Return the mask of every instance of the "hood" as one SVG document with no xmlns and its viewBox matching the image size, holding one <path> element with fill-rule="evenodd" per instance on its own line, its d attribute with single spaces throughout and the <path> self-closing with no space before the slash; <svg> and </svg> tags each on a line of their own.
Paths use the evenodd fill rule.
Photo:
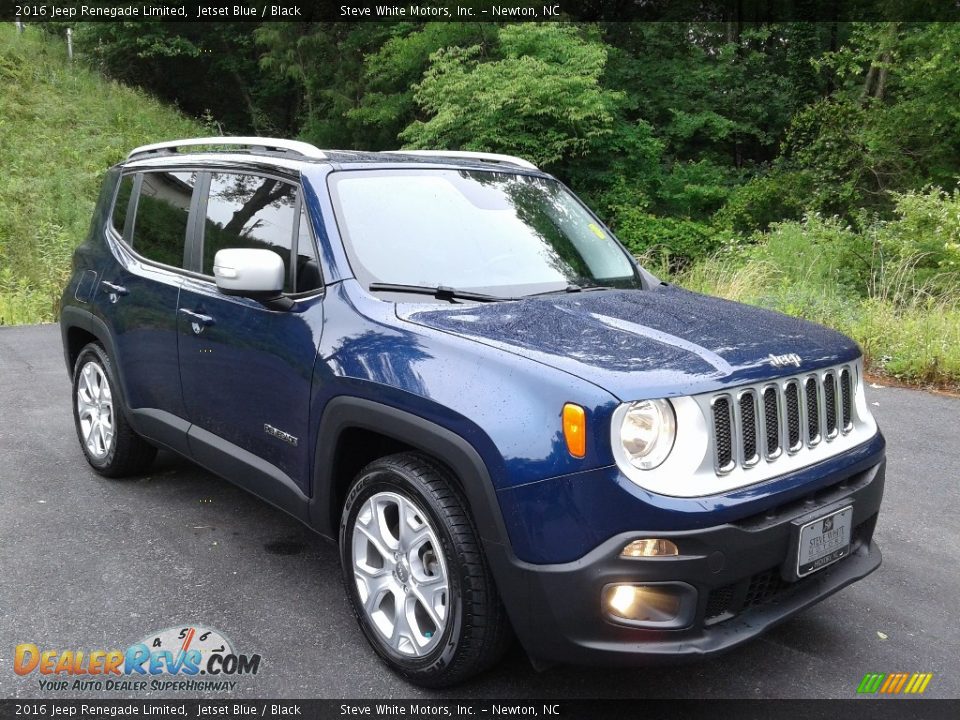
<svg viewBox="0 0 960 720">
<path fill-rule="evenodd" d="M 854 359 L 861 354 L 856 344 L 844 335 L 815 324 L 770 311 L 682 290 L 672 286 L 661 286 L 651 290 L 600 291 L 554 295 L 511 302 L 451 306 L 438 309 L 436 305 L 406 304 L 396 306 L 399 319 L 447 332 L 526 357 L 567 372 L 598 385 L 623 400 L 694 394 L 728 386 L 787 376 Z M 770 355 L 797 355 L 799 359 L 779 367 Z"/>
</svg>

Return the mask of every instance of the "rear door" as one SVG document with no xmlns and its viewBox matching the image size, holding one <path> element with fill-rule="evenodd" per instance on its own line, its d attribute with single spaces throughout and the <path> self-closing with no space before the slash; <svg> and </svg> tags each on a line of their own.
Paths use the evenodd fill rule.
<svg viewBox="0 0 960 720">
<path fill-rule="evenodd" d="M 127 404 L 133 411 L 135 425 L 143 432 L 181 451 L 185 451 L 186 411 L 181 390 L 177 342 L 177 307 L 183 274 L 187 232 L 198 174 L 191 171 L 150 171 L 125 175 L 121 180 L 114 207 L 112 240 L 117 261 L 107 268 L 97 289 L 96 304 L 110 329 L 116 354 L 115 363 L 120 375 Z"/>
<path fill-rule="evenodd" d="M 192 423 L 189 442 L 196 460 L 283 507 L 304 498 L 309 489 L 310 464 L 308 429 L 311 382 L 322 323 L 322 289 L 316 245 L 302 209 L 299 185 L 288 179 L 247 172 L 213 172 L 206 177 L 198 210 L 197 247 L 193 249 L 196 275 L 185 279 L 180 293 L 178 315 L 180 372 L 187 415 Z M 228 248 L 266 248 L 282 256 L 286 270 L 285 294 L 293 301 L 290 310 L 277 311 L 251 299 L 222 295 L 213 279 L 213 262 L 217 250 Z"/>
</svg>

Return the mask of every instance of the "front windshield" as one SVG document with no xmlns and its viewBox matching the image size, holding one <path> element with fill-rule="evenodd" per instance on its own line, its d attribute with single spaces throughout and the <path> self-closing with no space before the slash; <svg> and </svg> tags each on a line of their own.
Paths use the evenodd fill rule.
<svg viewBox="0 0 960 720">
<path fill-rule="evenodd" d="M 563 290 L 570 286 L 640 288 L 640 279 L 625 252 L 570 193 L 553 180 L 507 172 L 431 169 L 333 172 L 329 180 L 338 223 L 353 271 L 366 288 L 373 282 L 434 287 L 439 285 L 500 296 L 513 296 Z"/>
</svg>

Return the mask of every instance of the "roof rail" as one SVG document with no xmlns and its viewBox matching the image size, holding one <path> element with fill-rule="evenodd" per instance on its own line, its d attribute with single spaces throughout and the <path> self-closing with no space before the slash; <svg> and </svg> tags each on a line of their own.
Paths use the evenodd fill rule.
<svg viewBox="0 0 960 720">
<path fill-rule="evenodd" d="M 209 137 L 207 138 L 193 138 L 164 142 L 137 147 L 129 153 L 126 160 L 139 159 L 145 156 L 174 153 L 178 152 L 178 148 L 200 146 L 233 146 L 243 148 L 252 153 L 276 153 L 311 159 L 325 159 L 326 155 L 319 149 L 308 143 L 292 140 L 257 137 Z"/>
<path fill-rule="evenodd" d="M 504 154 L 469 151 L 423 150 L 391 150 L 384 153 L 395 154 L 443 158 L 443 157 L 471 159 L 509 164 L 529 169 L 538 169 L 534 164 L 522 158 Z"/>
</svg>

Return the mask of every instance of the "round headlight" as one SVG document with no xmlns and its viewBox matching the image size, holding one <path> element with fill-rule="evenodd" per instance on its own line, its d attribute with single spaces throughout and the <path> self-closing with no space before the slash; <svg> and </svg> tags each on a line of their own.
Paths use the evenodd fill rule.
<svg viewBox="0 0 960 720">
<path fill-rule="evenodd" d="M 631 404 L 624 415 L 620 429 L 620 440 L 624 451 L 630 463 L 639 469 L 648 470 L 658 467 L 665 460 L 672 450 L 676 434 L 676 422 L 674 410 L 668 400 L 642 400 Z"/>
</svg>

